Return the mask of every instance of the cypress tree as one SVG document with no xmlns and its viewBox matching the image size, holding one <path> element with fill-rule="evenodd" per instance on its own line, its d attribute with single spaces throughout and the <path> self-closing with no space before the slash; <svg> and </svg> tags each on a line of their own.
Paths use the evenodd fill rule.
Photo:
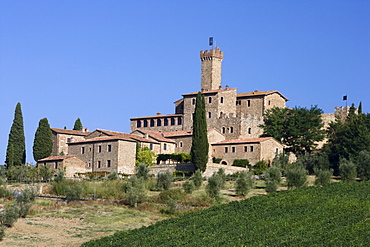
<svg viewBox="0 0 370 247">
<path fill-rule="evenodd" d="M 83 126 L 81 122 L 80 118 L 77 118 L 74 124 L 74 126 L 73 130 L 81 130 L 81 129 Z"/>
<path fill-rule="evenodd" d="M 10 130 L 7 148 L 6 155 L 6 160 L 5 162 L 8 168 L 11 166 L 16 165 L 20 165 L 25 164 L 26 156 L 25 144 L 25 140 L 23 120 L 22 112 L 20 103 L 17 103 L 15 111 L 13 123 Z"/>
<path fill-rule="evenodd" d="M 204 97 L 199 91 L 196 100 L 195 111 L 193 115 L 193 126 L 192 145 L 191 150 L 192 162 L 197 168 L 203 172 L 206 170 L 206 165 L 208 161 L 208 155 L 209 147 L 207 133 L 207 126 L 206 119 L 205 104 Z"/>
<path fill-rule="evenodd" d="M 53 145 L 52 134 L 47 118 L 44 118 L 39 121 L 39 125 L 36 131 L 33 146 L 33 154 L 34 160 L 38 161 L 39 160 L 50 156 L 52 149 Z"/>
</svg>

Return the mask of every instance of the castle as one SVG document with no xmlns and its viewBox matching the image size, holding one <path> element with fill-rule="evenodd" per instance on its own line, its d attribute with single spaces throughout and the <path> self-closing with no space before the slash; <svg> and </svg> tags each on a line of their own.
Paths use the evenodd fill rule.
<svg viewBox="0 0 370 247">
<path fill-rule="evenodd" d="M 182 98 L 174 102 L 175 106 L 175 113 L 168 115 L 157 114 L 153 116 L 130 118 L 130 134 L 98 129 L 92 132 L 85 129 L 78 131 L 52 128 L 54 143 L 52 156 L 38 161 L 39 164 L 47 165 L 55 170 L 60 169 L 68 170 L 67 176 L 72 176 L 77 173 L 95 172 L 108 173 L 115 171 L 122 174 L 135 174 L 135 162 L 136 142 L 142 147 L 147 147 L 157 154 L 165 154 L 185 152 L 190 154 L 192 135 L 192 118 L 195 107 L 197 92 L 182 94 Z M 278 91 L 255 91 L 244 93 L 238 93 L 237 88 L 223 87 L 221 81 L 223 53 L 217 46 L 215 49 L 200 51 L 201 69 L 201 84 L 200 91 L 205 97 L 209 145 L 209 165 L 212 165 L 212 158 L 221 159 L 221 164 L 230 167 L 235 159 L 248 159 L 251 165 L 255 165 L 259 160 L 272 161 L 276 154 L 283 151 L 283 145 L 271 137 L 259 138 L 263 130 L 258 126 L 263 123 L 263 116 L 266 111 L 274 107 L 286 107 L 287 98 Z M 335 114 L 323 114 L 323 119 L 326 124 L 334 120 Z M 340 114 L 347 113 L 348 109 L 339 108 L 335 110 Z"/>
</svg>

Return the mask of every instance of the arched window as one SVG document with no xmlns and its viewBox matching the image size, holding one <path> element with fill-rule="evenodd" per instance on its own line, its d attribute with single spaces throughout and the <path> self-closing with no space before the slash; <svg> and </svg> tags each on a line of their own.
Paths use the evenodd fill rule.
<svg viewBox="0 0 370 247">
<path fill-rule="evenodd" d="M 137 127 L 140 128 L 141 126 L 141 120 L 137 120 Z"/>
<path fill-rule="evenodd" d="M 168 126 L 168 119 L 166 117 L 164 120 L 164 126 Z"/>
<path fill-rule="evenodd" d="M 222 133 L 225 133 L 226 131 L 225 127 L 222 127 Z"/>
<path fill-rule="evenodd" d="M 248 128 L 248 134 L 251 134 L 251 128 Z"/>
<path fill-rule="evenodd" d="M 222 96 L 220 99 L 220 103 L 224 103 L 224 98 Z"/>
<path fill-rule="evenodd" d="M 152 119 L 150 121 L 150 127 L 154 127 L 155 125 L 155 121 L 156 120 Z"/>
<path fill-rule="evenodd" d="M 175 118 L 173 117 L 171 117 L 171 125 L 175 125 Z"/>
<path fill-rule="evenodd" d="M 178 125 L 182 125 L 182 118 L 180 117 L 178 117 Z"/>
<path fill-rule="evenodd" d="M 183 143 L 182 140 L 179 144 L 179 147 L 183 147 Z"/>
<path fill-rule="evenodd" d="M 230 133 L 233 133 L 233 127 L 230 127 Z"/>
<path fill-rule="evenodd" d="M 209 97 L 208 99 L 208 103 L 212 103 L 212 97 Z"/>
<path fill-rule="evenodd" d="M 148 123 L 147 120 L 144 120 L 144 127 L 148 127 Z"/>
<path fill-rule="evenodd" d="M 222 118 L 223 116 L 223 112 L 220 112 L 220 117 L 218 118 Z"/>
<path fill-rule="evenodd" d="M 208 118 L 211 118 L 211 114 L 212 116 L 211 112 L 208 112 Z"/>
<path fill-rule="evenodd" d="M 162 123 L 161 119 L 157 119 L 157 126 L 161 126 L 161 121 Z"/>
</svg>

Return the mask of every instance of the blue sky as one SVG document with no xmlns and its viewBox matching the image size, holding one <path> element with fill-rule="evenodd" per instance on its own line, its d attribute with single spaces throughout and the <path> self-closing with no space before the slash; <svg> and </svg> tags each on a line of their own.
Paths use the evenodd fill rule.
<svg viewBox="0 0 370 247">
<path fill-rule="evenodd" d="M 238 88 L 238 92 L 250 92 L 254 90 L 278 90 L 289 99 L 287 105 L 305 107 L 317 105 L 327 113 L 333 112 L 335 106 L 344 106 L 343 95 L 348 95 L 348 105 L 362 101 L 364 112 L 370 112 L 369 88 L 370 90 L 370 1 L 313 0 L 307 1 L 284 0 L 258 1 L 179 1 L 171 0 L 125 1 L 121 0 L 113 1 L 76 0 L 72 1 L 19 1 L 3 0 L 0 7 L 0 81 L 1 85 L 0 124 L 0 164 L 4 162 L 8 137 L 17 101 L 22 104 L 26 138 L 27 161 L 34 163 L 32 152 L 34 135 L 40 119 L 47 117 L 51 127 L 72 129 L 75 119 L 80 118 L 84 126 L 92 130 L 98 128 L 125 132 L 129 132 L 130 118 L 155 115 L 158 111 L 164 114 L 174 113 L 174 101 L 180 99 L 182 94 L 200 91 L 200 66 L 199 51 L 209 49 L 208 39 L 211 35 L 224 53 L 222 84 Z"/>
</svg>

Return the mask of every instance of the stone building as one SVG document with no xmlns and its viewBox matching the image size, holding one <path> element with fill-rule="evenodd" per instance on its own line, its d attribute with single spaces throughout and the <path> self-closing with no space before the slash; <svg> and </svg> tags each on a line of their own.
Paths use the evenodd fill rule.
<svg viewBox="0 0 370 247">
<path fill-rule="evenodd" d="M 68 143 L 70 142 L 84 140 L 87 135 L 89 134 L 88 129 L 83 128 L 80 130 L 69 130 L 65 129 L 51 128 L 53 141 L 53 147 L 52 151 L 51 156 L 55 156 L 63 154 L 68 154 Z"/>
<path fill-rule="evenodd" d="M 85 173 L 89 171 L 91 171 L 91 168 L 90 170 L 86 168 L 85 161 L 80 159 L 75 156 L 71 155 L 67 155 L 69 156 L 52 156 L 42 159 L 38 161 L 38 166 L 40 167 L 41 165 L 46 166 L 50 169 L 55 176 L 59 171 L 64 171 L 67 178 L 72 178 L 77 176 L 77 174 L 81 173 Z"/>
</svg>

